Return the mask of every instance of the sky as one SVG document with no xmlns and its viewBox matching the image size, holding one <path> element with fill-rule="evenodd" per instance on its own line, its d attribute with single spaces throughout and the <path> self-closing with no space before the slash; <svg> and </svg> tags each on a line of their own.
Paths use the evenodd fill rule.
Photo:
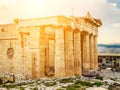
<svg viewBox="0 0 120 90">
<path fill-rule="evenodd" d="M 101 20 L 103 24 L 99 29 L 98 42 L 99 43 L 107 44 L 110 43 L 120 43 L 120 0 L 0 0 L 0 24 L 11 23 L 13 23 L 14 18 L 19 18 L 23 19 L 30 18 L 36 18 L 50 16 L 62 15 L 69 16 L 73 15 L 76 16 L 80 17 L 81 16 L 85 16 L 88 11 L 90 12 L 92 17 L 101 19 Z"/>
</svg>

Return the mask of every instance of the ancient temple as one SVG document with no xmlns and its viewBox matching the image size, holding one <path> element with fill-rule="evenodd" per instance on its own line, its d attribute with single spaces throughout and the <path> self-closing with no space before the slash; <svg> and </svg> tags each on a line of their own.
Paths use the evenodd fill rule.
<svg viewBox="0 0 120 90">
<path fill-rule="evenodd" d="M 56 16 L 39 18 L 29 19 L 14 19 L 14 23 L 12 24 L 1 24 L 0 27 L 0 72 L 4 73 L 8 73 L 21 74 L 27 77 L 28 78 L 36 79 L 42 77 L 61 77 L 78 75 L 82 75 L 83 72 L 86 72 L 90 70 L 94 70 L 98 68 L 97 49 L 97 45 L 98 29 L 102 24 L 100 20 L 100 19 L 93 18 L 89 13 L 84 17 L 77 17 L 73 16 L 69 17 L 61 16 Z"/>
</svg>

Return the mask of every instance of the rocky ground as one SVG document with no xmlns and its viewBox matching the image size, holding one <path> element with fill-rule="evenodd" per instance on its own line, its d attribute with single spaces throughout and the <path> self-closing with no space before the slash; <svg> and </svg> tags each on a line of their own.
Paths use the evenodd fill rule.
<svg viewBox="0 0 120 90">
<path fill-rule="evenodd" d="M 77 76 L 72 77 L 56 78 L 49 79 L 47 78 L 42 78 L 38 80 L 22 80 L 22 79 L 18 81 L 17 79 L 15 82 L 13 75 L 6 75 L 0 74 L 0 90 L 120 90 L 120 73 L 116 72 L 113 72 L 109 69 L 105 69 L 107 70 L 102 70 L 98 72 L 99 74 L 99 76 L 93 77 L 89 76 L 91 77 Z"/>
</svg>

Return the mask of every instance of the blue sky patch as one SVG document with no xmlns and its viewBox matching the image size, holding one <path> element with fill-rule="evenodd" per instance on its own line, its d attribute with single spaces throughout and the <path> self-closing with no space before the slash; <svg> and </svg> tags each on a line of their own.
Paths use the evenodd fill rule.
<svg viewBox="0 0 120 90">
<path fill-rule="evenodd" d="M 108 2 L 117 4 L 117 6 L 120 10 L 120 0 L 108 0 Z"/>
</svg>

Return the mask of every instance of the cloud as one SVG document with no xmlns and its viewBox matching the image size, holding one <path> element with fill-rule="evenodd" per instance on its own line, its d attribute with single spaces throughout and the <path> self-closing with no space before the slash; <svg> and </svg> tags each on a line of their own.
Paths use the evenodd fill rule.
<svg viewBox="0 0 120 90">
<path fill-rule="evenodd" d="M 115 3 L 111 3 L 111 5 L 116 7 L 118 5 Z"/>
<path fill-rule="evenodd" d="M 39 17 L 55 15 L 65 15 L 69 16 L 72 15 L 72 14 L 76 16 L 82 16 L 86 15 L 87 12 L 90 11 L 91 15 L 94 17 L 102 19 L 102 21 L 110 23 L 116 22 L 119 18 L 118 15 L 120 15 L 120 10 L 115 7 L 116 4 L 113 2 L 111 2 L 108 0 L 77 0 L 46 0 L 2 0 L 4 1 L 3 3 L 2 1 L 3 5 L 7 5 L 9 7 L 9 11 L 8 14 L 13 16 L 13 18 L 17 17 L 22 18 Z M 114 3 L 114 4 L 111 5 L 111 3 Z M 72 7 L 73 9 L 73 13 L 72 12 Z M 1 3 L 1 1 L 0 0 L 0 5 Z M 110 0 L 113 1 L 115 0 Z"/>
<path fill-rule="evenodd" d="M 114 23 L 112 26 L 116 28 L 120 28 L 120 22 L 118 23 Z"/>
<path fill-rule="evenodd" d="M 118 8 L 120 8 L 120 0 L 108 0 L 108 2 L 112 4 L 114 7 L 114 5 Z"/>
</svg>

